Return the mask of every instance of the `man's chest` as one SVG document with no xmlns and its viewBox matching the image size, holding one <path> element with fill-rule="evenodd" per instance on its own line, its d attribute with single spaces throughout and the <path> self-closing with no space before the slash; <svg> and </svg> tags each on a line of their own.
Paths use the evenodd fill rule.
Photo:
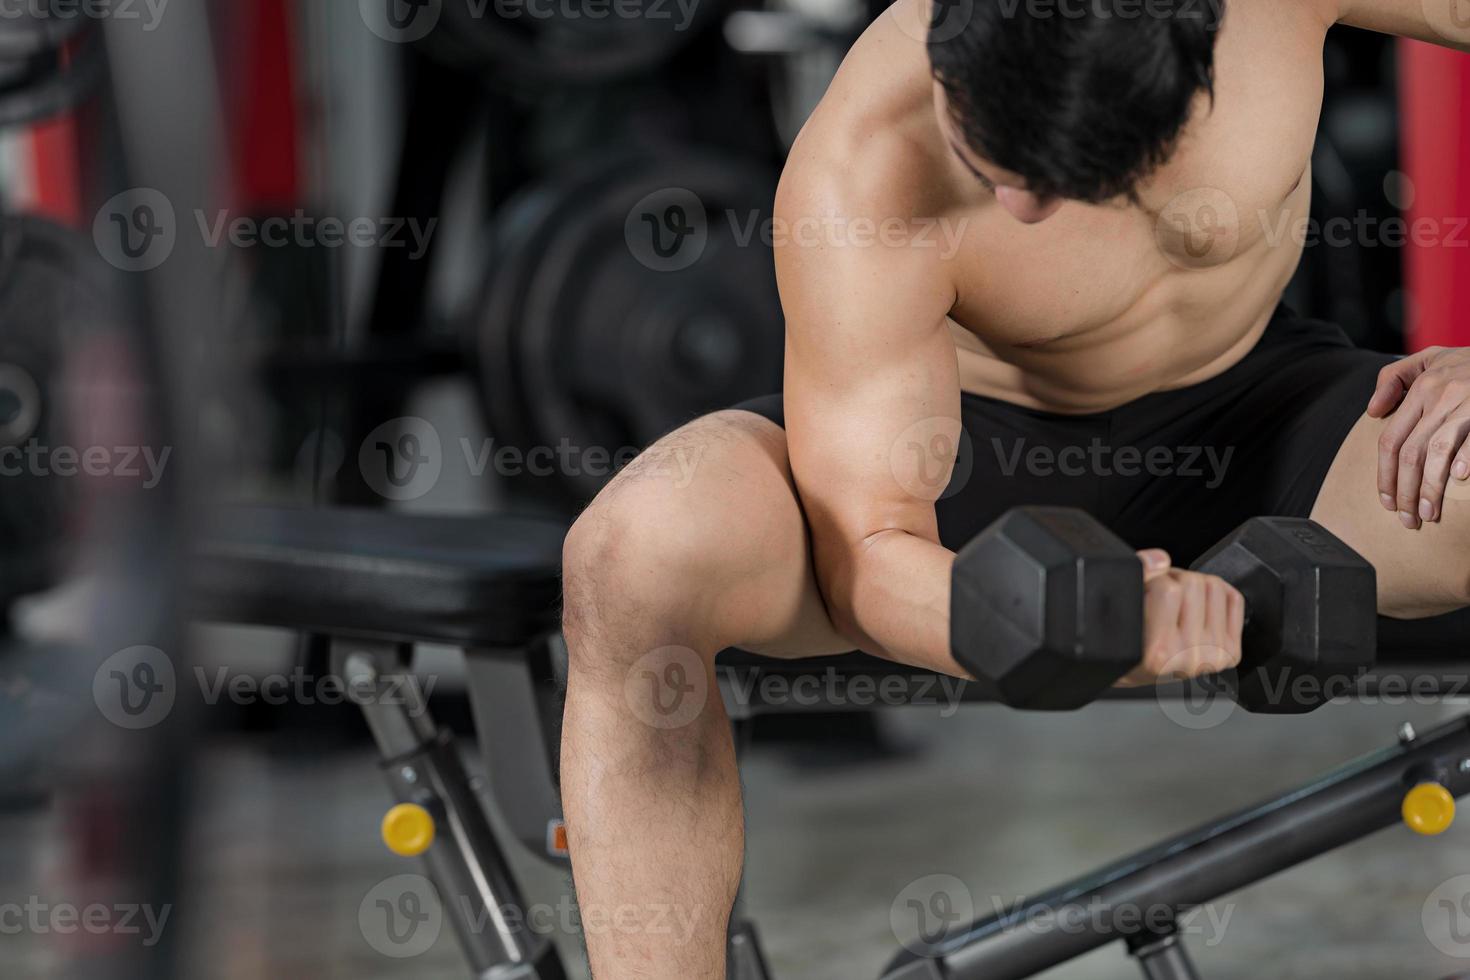
<svg viewBox="0 0 1470 980">
<path fill-rule="evenodd" d="M 1069 204 L 1052 219 L 1029 227 L 1018 224 L 997 207 L 983 207 L 971 215 L 955 266 L 961 300 L 955 318 L 996 341 L 1029 344 L 1102 327 L 1169 300 L 1180 290 L 1204 296 L 1229 293 L 1241 275 L 1273 274 L 1298 260 L 1291 224 L 1305 219 L 1310 200 L 1311 160 L 1322 103 L 1322 27 L 1308 11 L 1293 4 L 1236 0 L 1217 45 L 1214 100 L 1203 99 L 1169 160 L 1140 189 L 1139 205 L 1090 207 Z"/>
</svg>

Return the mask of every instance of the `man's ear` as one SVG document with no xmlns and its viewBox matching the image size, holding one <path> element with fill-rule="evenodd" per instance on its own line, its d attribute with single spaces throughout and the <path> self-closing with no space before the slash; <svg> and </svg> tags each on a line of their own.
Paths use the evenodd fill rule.
<svg viewBox="0 0 1470 980">
<path fill-rule="evenodd" d="M 998 203 L 1017 220 L 1026 224 L 1034 224 L 1039 223 L 1053 216 L 1065 203 L 1063 199 L 1058 197 L 1039 197 L 1026 191 L 1007 187 L 998 187 L 995 192 Z"/>
</svg>

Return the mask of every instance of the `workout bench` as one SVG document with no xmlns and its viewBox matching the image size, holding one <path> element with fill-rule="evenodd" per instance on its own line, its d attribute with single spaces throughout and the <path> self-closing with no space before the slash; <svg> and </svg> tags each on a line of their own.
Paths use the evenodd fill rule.
<svg viewBox="0 0 1470 980">
<path fill-rule="evenodd" d="M 327 638 L 333 672 L 365 690 L 405 675 L 414 643 L 452 644 L 466 652 L 472 707 L 485 763 L 489 794 L 521 843 L 547 861 L 567 862 L 556 776 L 565 652 L 557 638 L 562 525 L 550 520 L 501 516 L 429 517 L 373 510 L 241 508 L 225 512 L 197 548 L 191 609 L 195 619 L 284 628 Z M 1443 829 L 1456 799 L 1470 791 L 1470 720 L 1468 716 L 1421 736 L 1405 730 L 1398 745 L 1346 765 L 1309 785 L 1188 832 L 994 916 L 932 938 L 923 955 L 901 954 L 882 972 L 882 980 L 999 980 L 1028 977 L 1106 944 L 1122 941 L 1150 980 L 1189 980 L 1197 975 L 1170 925 L 1127 931 L 1092 922 L 1086 929 L 1056 927 L 1066 909 L 1078 906 L 1190 909 L 1405 819 L 1425 833 Z M 521 893 L 448 732 L 436 728 L 423 703 L 410 699 L 360 700 L 397 805 L 385 821 L 385 841 L 400 855 L 422 856 L 449 917 L 476 977 L 504 980 L 560 980 L 566 972 L 549 938 L 508 924 L 502 910 L 524 908 Z M 1413 678 L 1416 690 L 1465 697 L 1469 612 L 1415 624 L 1382 620 L 1378 668 L 1357 689 L 1369 693 Z M 737 726 L 762 713 L 853 709 L 850 703 L 763 698 L 763 676 L 826 673 L 923 680 L 923 673 L 858 655 L 791 663 L 730 651 L 719 661 L 722 688 L 744 692 L 729 706 Z M 770 980 L 754 929 L 737 914 L 731 921 L 730 980 Z M 1119 698 L 1195 696 L 1203 684 L 1113 694 Z M 983 701 L 973 684 L 962 700 Z"/>
</svg>

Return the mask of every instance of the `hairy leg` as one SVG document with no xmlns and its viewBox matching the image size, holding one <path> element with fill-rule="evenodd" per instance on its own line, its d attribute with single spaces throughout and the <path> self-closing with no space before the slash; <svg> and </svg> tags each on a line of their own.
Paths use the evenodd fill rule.
<svg viewBox="0 0 1470 980">
<path fill-rule="evenodd" d="M 807 531 L 790 476 L 784 432 L 766 419 L 744 412 L 725 412 L 699 420 L 661 440 L 622 473 L 579 520 L 568 537 L 564 559 L 565 621 L 570 667 L 562 751 L 562 787 L 574 872 L 593 972 L 597 980 L 722 978 L 729 912 L 739 884 L 744 842 L 740 789 L 728 718 L 714 679 L 713 658 L 725 647 L 740 646 L 778 655 L 809 656 L 850 650 L 828 622 L 811 570 Z"/>
<path fill-rule="evenodd" d="M 1357 423 L 1340 450 L 1318 498 L 1312 516 L 1375 564 L 1378 571 L 1379 612 L 1396 618 L 1413 619 L 1448 613 L 1470 605 L 1470 483 L 1452 480 L 1444 501 L 1442 522 L 1424 524 L 1420 530 L 1407 530 L 1396 515 L 1380 505 L 1377 483 L 1379 440 L 1387 422 L 1364 417 Z"/>
</svg>

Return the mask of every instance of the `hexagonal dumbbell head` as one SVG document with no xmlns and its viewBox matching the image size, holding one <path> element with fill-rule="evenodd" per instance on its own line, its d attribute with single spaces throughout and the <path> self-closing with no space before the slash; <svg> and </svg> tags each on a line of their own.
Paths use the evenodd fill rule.
<svg viewBox="0 0 1470 980">
<path fill-rule="evenodd" d="M 1306 713 L 1347 691 L 1343 684 L 1374 664 L 1376 657 L 1377 612 L 1376 575 L 1374 566 L 1317 523 L 1305 519 L 1259 518 L 1247 522 L 1194 564 L 1195 570 L 1219 576 L 1237 587 L 1245 597 L 1247 618 L 1242 665 L 1226 683 L 1243 707 L 1261 713 Z"/>
<path fill-rule="evenodd" d="M 1141 662 L 1143 638 L 1143 571 L 1135 551 L 1082 510 L 1035 507 L 1013 509 L 959 551 L 952 578 L 951 633 L 954 656 L 1000 701 L 1014 707 L 1036 710 L 1072 710 L 1093 701 Z"/>
</svg>

